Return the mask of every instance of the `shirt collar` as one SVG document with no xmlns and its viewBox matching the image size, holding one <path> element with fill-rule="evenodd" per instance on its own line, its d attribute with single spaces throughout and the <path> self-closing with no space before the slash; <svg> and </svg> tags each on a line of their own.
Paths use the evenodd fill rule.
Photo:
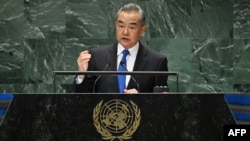
<svg viewBox="0 0 250 141">
<path fill-rule="evenodd" d="M 139 49 L 139 42 L 137 42 L 134 46 L 128 49 L 130 54 L 129 55 L 133 56 L 137 56 L 136 55 Z M 121 53 L 122 55 L 122 51 L 125 49 L 119 42 L 118 44 L 117 55 L 118 57 Z"/>
</svg>

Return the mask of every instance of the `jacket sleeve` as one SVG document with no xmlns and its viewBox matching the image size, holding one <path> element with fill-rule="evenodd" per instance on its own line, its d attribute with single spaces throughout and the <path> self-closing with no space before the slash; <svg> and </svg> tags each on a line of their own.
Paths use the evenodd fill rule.
<svg viewBox="0 0 250 141">
<path fill-rule="evenodd" d="M 93 85 L 95 78 L 94 76 L 90 76 L 86 75 L 82 83 L 80 84 L 76 84 L 76 79 L 77 75 L 75 78 L 73 84 L 73 92 L 76 93 L 91 93 L 95 90 L 93 90 Z"/>
</svg>

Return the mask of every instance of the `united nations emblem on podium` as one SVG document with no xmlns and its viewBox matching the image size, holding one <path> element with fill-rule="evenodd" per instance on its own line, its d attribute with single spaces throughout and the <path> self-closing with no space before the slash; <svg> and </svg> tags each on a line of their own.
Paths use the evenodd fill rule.
<svg viewBox="0 0 250 141">
<path fill-rule="evenodd" d="M 141 116 L 140 110 L 136 104 L 132 101 L 126 102 L 122 100 L 118 99 L 114 99 L 104 103 L 103 100 L 99 102 L 96 106 L 93 111 L 93 122 L 96 129 L 101 135 L 104 140 L 111 140 L 109 141 L 119 140 L 121 141 L 131 139 L 134 133 L 137 129 L 140 124 Z"/>
</svg>

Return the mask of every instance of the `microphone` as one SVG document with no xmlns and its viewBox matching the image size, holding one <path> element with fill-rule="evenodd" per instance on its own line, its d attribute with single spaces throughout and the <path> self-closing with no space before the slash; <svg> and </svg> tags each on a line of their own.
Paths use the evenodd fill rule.
<svg viewBox="0 0 250 141">
<path fill-rule="evenodd" d="M 93 88 L 92 92 L 95 93 L 95 89 L 97 81 L 99 80 L 102 75 L 99 75 L 95 80 L 93 86 Z M 101 71 L 106 71 L 110 66 L 109 62 L 108 64 L 106 64 L 105 68 Z"/>
<path fill-rule="evenodd" d="M 140 91 L 139 88 L 139 84 L 136 80 L 133 75 L 130 75 L 132 80 L 136 83 L 137 88 L 138 92 Z M 122 61 L 121 60 L 120 65 L 127 71 L 128 71 L 126 67 L 126 64 Z"/>
</svg>

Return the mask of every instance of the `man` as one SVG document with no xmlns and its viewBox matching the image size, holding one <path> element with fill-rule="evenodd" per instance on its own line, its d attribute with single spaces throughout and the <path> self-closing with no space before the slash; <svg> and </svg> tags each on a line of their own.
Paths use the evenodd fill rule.
<svg viewBox="0 0 250 141">
<path fill-rule="evenodd" d="M 110 45 L 99 47 L 94 48 L 89 51 L 82 51 L 79 56 L 77 60 L 78 68 L 79 71 L 116 71 L 122 69 L 126 71 L 168 71 L 167 62 L 167 58 L 161 54 L 151 49 L 146 47 L 140 42 L 140 38 L 146 30 L 145 20 L 145 16 L 143 11 L 136 3 L 130 3 L 125 5 L 117 12 L 115 24 L 116 30 L 116 36 L 117 42 Z M 152 93 L 155 86 L 167 86 L 167 76 L 154 76 L 136 75 L 134 76 L 126 75 L 124 84 L 121 86 L 120 75 L 116 76 L 110 76 L 104 75 L 99 77 L 95 76 L 83 75 L 78 75 L 74 83 L 74 88 L 76 93 L 80 92 L 90 93 L 88 92 L 105 93 L 123 93 L 127 94 L 146 93 Z M 128 53 L 125 55 L 123 54 L 123 50 Z M 122 87 L 125 85 L 125 88 Z"/>
</svg>

